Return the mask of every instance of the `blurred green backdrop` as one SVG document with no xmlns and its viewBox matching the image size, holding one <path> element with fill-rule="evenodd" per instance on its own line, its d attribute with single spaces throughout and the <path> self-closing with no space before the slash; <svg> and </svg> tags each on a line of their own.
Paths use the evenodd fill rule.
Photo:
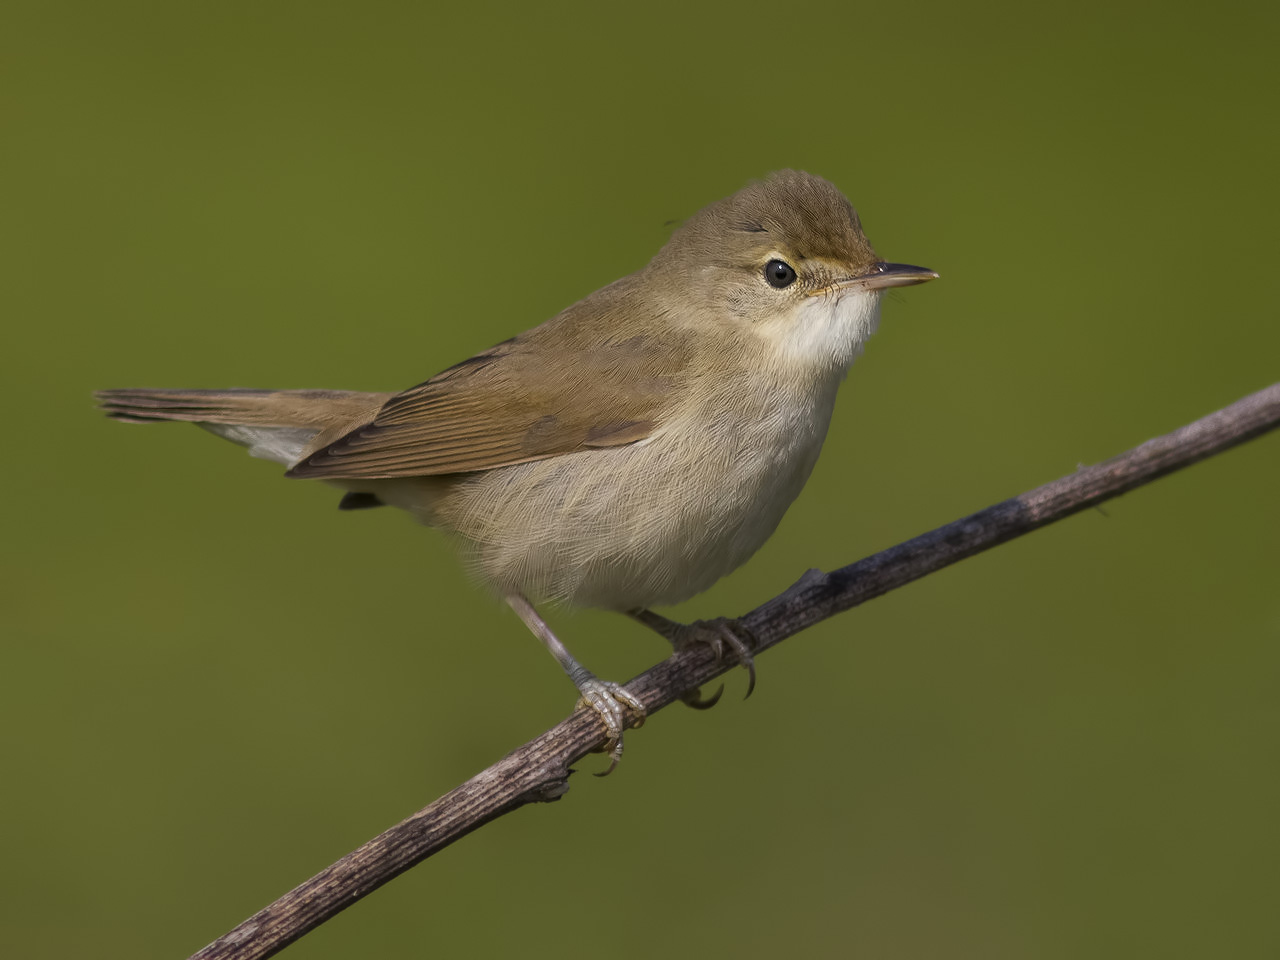
<svg viewBox="0 0 1280 960">
<path fill-rule="evenodd" d="M 672 615 L 741 614 L 813 567 L 835 567 L 1176 427 L 1279 378 L 1276 4 L 959 5 L 926 0 L 914 4 L 645 4 L 623 14 L 588 5 L 8 3 L 0 16 L 6 449 L 2 600 L 4 796 L 0 953 L 9 957 L 180 957 L 567 714 L 573 690 L 516 619 L 464 579 L 442 538 L 389 511 L 341 515 L 331 489 L 282 480 L 278 469 L 188 426 L 132 428 L 100 419 L 88 395 L 107 386 L 407 387 L 645 263 L 677 219 L 779 166 L 819 172 L 849 193 L 881 255 L 939 269 L 943 280 L 890 298 L 881 332 L 850 377 L 817 474 L 773 541 L 740 573 Z M 775 955 L 1011 958 L 1275 956 L 1279 950 L 1280 438 L 1271 436 L 907 588 L 801 636 L 761 660 L 757 696 L 742 704 L 742 677 L 709 715 L 671 709 L 629 738 L 626 763 L 607 781 L 577 776 L 566 800 L 506 817 L 396 881 L 286 952 L 291 957 Z M 556 614 L 571 648 L 605 677 L 630 677 L 662 656 L 661 640 L 615 616 Z"/>
</svg>

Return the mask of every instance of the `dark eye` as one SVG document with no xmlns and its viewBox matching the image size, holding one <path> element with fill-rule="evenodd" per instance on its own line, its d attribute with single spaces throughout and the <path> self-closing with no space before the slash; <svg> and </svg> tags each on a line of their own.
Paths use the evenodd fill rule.
<svg viewBox="0 0 1280 960">
<path fill-rule="evenodd" d="M 787 263 L 778 259 L 772 259 L 764 266 L 764 276 L 767 282 L 775 288 L 782 289 L 792 284 L 797 278 L 796 271 Z"/>
</svg>

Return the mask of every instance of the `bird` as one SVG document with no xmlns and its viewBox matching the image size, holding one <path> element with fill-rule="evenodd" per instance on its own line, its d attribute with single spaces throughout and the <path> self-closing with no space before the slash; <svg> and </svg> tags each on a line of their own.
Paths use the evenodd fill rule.
<svg viewBox="0 0 1280 960">
<path fill-rule="evenodd" d="M 342 489 L 341 509 L 395 507 L 451 535 L 473 575 L 508 604 L 553 655 L 604 725 L 611 772 L 621 758 L 628 713 L 642 723 L 645 705 L 620 684 L 600 679 L 575 659 L 542 617 L 536 605 L 563 604 L 624 612 L 661 633 L 679 649 L 697 641 L 732 650 L 754 679 L 750 637 L 732 621 L 680 625 L 653 611 L 699 594 L 747 561 L 770 537 L 814 469 L 831 420 L 838 387 L 878 326 L 883 291 L 937 278 L 932 269 L 884 261 L 874 252 L 853 206 L 833 183 L 806 172 L 783 169 L 709 205 L 681 224 L 646 266 L 596 291 L 547 320 L 398 393 L 284 389 L 110 389 L 95 394 L 107 416 L 125 422 L 189 421 L 286 467 L 286 477 L 321 481 Z"/>
</svg>

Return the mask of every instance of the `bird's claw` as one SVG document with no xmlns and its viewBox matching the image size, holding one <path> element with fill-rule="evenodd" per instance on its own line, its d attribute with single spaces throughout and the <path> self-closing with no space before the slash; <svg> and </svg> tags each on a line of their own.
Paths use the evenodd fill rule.
<svg viewBox="0 0 1280 960">
<path fill-rule="evenodd" d="M 724 647 L 727 646 L 733 650 L 740 666 L 748 671 L 748 686 L 744 699 L 750 697 L 756 684 L 756 673 L 751 649 L 757 639 L 741 621 L 719 618 L 711 621 L 696 621 L 688 626 L 693 630 L 698 630 L 700 634 L 692 636 L 683 642 L 687 645 L 701 642 L 710 644 L 718 662 L 722 659 Z M 712 702 L 719 697 L 718 693 Z"/>
<path fill-rule="evenodd" d="M 631 610 L 631 616 L 667 638 L 675 651 L 683 651 L 696 644 L 710 645 L 717 661 L 722 661 L 726 647 L 732 650 L 739 664 L 748 671 L 748 687 L 744 698 L 750 696 L 755 687 L 756 677 L 752 649 L 759 641 L 742 621 L 725 618 L 682 624 L 668 619 L 646 609 Z M 687 693 L 680 698 L 688 705 L 698 709 L 706 709 L 718 702 L 723 688 L 705 701 L 696 690 Z"/>
<path fill-rule="evenodd" d="M 725 691 L 723 682 L 711 697 L 702 699 L 700 689 L 696 688 L 687 691 L 681 695 L 680 699 L 685 705 L 697 710 L 706 710 L 716 705 Z"/>
<path fill-rule="evenodd" d="M 751 648 L 757 640 L 749 629 L 740 621 L 723 618 L 707 621 L 696 621 L 687 625 L 677 625 L 682 628 L 669 638 L 677 651 L 684 650 L 698 644 L 704 644 L 710 647 L 718 663 L 722 660 L 726 646 L 732 651 L 738 662 L 748 673 L 748 686 L 744 699 L 752 695 L 756 682 L 756 673 Z M 719 692 L 707 701 L 697 704 L 684 701 L 690 705 L 703 710 L 713 705 L 719 698 Z"/>
<path fill-rule="evenodd" d="M 638 715 L 634 726 L 638 728 L 643 725 L 646 713 L 643 703 L 620 684 L 592 677 L 583 681 L 579 687 L 580 697 L 579 705 L 589 706 L 599 715 L 605 726 L 608 738 L 602 750 L 610 754 L 610 765 L 605 771 L 595 776 L 606 776 L 615 769 L 622 756 L 623 748 L 623 732 L 626 726 L 626 712 L 624 706 L 629 707 Z"/>
</svg>

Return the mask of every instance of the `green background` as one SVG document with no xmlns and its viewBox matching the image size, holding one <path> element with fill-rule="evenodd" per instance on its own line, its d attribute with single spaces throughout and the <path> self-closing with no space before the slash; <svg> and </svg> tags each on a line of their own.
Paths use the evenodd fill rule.
<svg viewBox="0 0 1280 960">
<path fill-rule="evenodd" d="M 280 3 L 6 4 L 0 23 L 5 502 L 0 598 L 3 790 L 0 953 L 8 957 L 181 957 L 567 714 L 573 690 L 514 617 L 464 578 L 443 538 L 390 511 L 339 514 L 332 489 L 280 479 L 281 471 L 191 427 L 125 427 L 97 416 L 89 392 L 111 386 L 402 388 L 530 325 L 648 260 L 676 220 L 771 170 L 790 165 L 822 174 L 849 194 L 881 255 L 938 269 L 943 280 L 889 297 L 881 331 L 845 386 L 822 462 L 778 533 L 747 567 L 672 616 L 744 613 L 814 565 L 828 570 L 1163 433 L 1279 379 L 1276 4 L 639 4 L 620 14 L 597 6 Z M 1259 957 L 1280 953 L 1280 506 L 1280 437 L 1270 436 L 918 583 L 801 635 L 761 659 L 758 693 L 744 704 L 739 674 L 714 712 L 665 711 L 630 738 L 623 768 L 606 781 L 578 774 L 564 802 L 525 809 L 466 838 L 290 948 L 288 957 L 550 956 Z M 624 680 L 662 657 L 662 641 L 615 616 L 588 612 L 551 617 L 573 650 L 601 675 Z"/>
</svg>

